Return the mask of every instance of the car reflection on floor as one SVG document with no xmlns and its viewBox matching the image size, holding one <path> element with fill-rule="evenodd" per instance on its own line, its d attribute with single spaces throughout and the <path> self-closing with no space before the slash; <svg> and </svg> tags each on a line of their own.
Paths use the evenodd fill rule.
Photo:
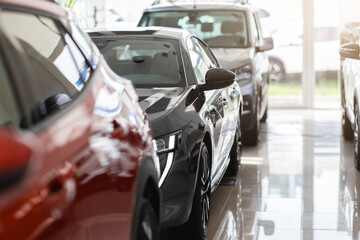
<svg viewBox="0 0 360 240">
<path fill-rule="evenodd" d="M 359 239 L 360 223 L 358 204 L 359 198 L 357 193 L 360 189 L 360 173 L 354 169 L 352 143 L 344 141 L 341 135 L 341 112 L 337 110 L 272 110 L 268 121 L 262 129 L 262 139 L 258 147 L 244 149 L 241 171 L 235 179 L 235 185 L 229 186 L 228 181 L 217 189 L 212 196 L 210 221 L 208 239 L 334 239 Z"/>
</svg>

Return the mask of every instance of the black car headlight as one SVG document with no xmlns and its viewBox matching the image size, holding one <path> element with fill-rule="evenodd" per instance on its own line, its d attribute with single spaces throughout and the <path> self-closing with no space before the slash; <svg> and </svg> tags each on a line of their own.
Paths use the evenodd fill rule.
<svg viewBox="0 0 360 240">
<path fill-rule="evenodd" d="M 232 70 L 235 74 L 236 75 L 235 80 L 235 81 L 239 81 L 240 84 L 246 83 L 250 81 L 251 81 L 252 75 L 252 66 L 251 64 L 247 64 L 245 65 L 240 67 Z"/>
<path fill-rule="evenodd" d="M 159 137 L 159 138 L 155 139 L 156 143 L 156 147 L 157 153 L 159 157 L 160 163 L 160 169 L 161 175 L 160 173 L 159 187 L 161 187 L 167 176 L 173 163 L 175 151 L 177 150 L 181 143 L 182 139 L 182 131 L 178 131 L 173 133 Z"/>
<path fill-rule="evenodd" d="M 179 131 L 174 133 L 157 138 L 156 141 L 157 153 L 159 154 L 171 152 L 176 150 L 180 144 L 182 139 L 182 131 Z"/>
</svg>

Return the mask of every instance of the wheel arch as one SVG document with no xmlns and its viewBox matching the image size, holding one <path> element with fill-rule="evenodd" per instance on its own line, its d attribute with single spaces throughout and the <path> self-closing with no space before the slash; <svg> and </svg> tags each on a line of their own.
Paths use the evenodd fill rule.
<svg viewBox="0 0 360 240">
<path fill-rule="evenodd" d="M 136 240 L 138 232 L 136 228 L 141 220 L 140 217 L 142 201 L 146 198 L 154 209 L 159 225 L 160 223 L 161 197 L 160 190 L 158 187 L 158 177 L 155 168 L 154 163 L 151 157 L 145 157 L 142 161 L 140 169 L 138 173 L 138 179 L 136 191 L 135 202 L 133 209 L 133 215 L 134 213 L 132 224 L 131 232 L 132 240 Z"/>
</svg>

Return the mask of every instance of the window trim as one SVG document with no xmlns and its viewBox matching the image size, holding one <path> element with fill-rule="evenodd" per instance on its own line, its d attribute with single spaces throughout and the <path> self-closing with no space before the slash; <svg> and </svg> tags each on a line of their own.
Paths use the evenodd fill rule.
<svg viewBox="0 0 360 240">
<path fill-rule="evenodd" d="M 15 56 L 11 55 L 10 57 L 11 63 L 6 62 L 8 66 L 8 71 L 14 81 L 12 84 L 13 91 L 17 99 L 18 105 L 26 120 L 27 126 L 25 129 L 36 134 L 41 132 L 78 106 L 90 94 L 92 85 L 94 84 L 96 78 L 100 73 L 100 69 L 96 68 L 92 71 L 82 90 L 78 92 L 66 106 L 45 118 L 35 122 L 31 121 L 30 110 L 25 110 L 25 102 L 32 101 L 34 102 L 35 97 L 33 91 L 27 91 L 24 89 L 30 89 L 26 79 L 32 79 L 36 77 L 29 69 L 25 63 L 18 50 L 16 50 Z M 27 14 L 47 18 L 52 20 L 58 29 L 64 42 L 68 45 L 65 40 L 63 35 L 66 30 L 59 19 L 61 18 L 70 21 L 70 20 L 61 16 L 57 16 L 37 11 L 32 11 L 28 9 L 24 9 L 15 7 L 6 7 L 0 8 L 0 12 L 7 11 L 20 14 Z M 17 41 L 14 42 L 9 40 L 9 37 L 5 34 L 3 29 L 0 29 L 0 41 L 1 39 L 0 49 L 6 51 L 1 51 L 0 56 L 6 55 L 5 57 L 10 55 L 5 47 L 5 50 L 4 47 L 3 40 L 7 41 L 7 47 L 16 49 Z M 78 46 L 78 45 L 70 33 L 68 33 L 83 56 L 85 55 Z M 24 70 L 25 71 L 16 71 L 19 67 L 19 63 Z M 18 62 L 15 64 L 13 57 Z M 4 23 L 0 20 L 0 26 Z M 74 54 L 69 50 L 71 55 Z M 89 60 L 85 57 L 86 61 Z M 20 46 L 22 51 L 22 46 Z M 76 61 L 74 61 L 75 65 Z"/>
</svg>

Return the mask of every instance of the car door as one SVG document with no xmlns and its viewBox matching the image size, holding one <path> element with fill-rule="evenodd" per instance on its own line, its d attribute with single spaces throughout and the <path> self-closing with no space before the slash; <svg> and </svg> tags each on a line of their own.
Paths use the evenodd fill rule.
<svg viewBox="0 0 360 240">
<path fill-rule="evenodd" d="M 221 93 L 221 101 L 223 110 L 222 131 L 221 137 L 223 138 L 222 140 L 221 155 L 219 159 L 219 170 L 225 170 L 221 167 L 226 167 L 224 162 L 229 154 L 232 146 L 238 121 L 239 101 L 239 88 L 235 82 L 232 86 L 222 89 L 220 89 Z M 199 40 L 198 42 L 204 59 L 208 64 L 211 68 L 218 67 L 218 63 L 216 59 L 209 48 L 203 42 Z"/>
<path fill-rule="evenodd" d="M 220 164 L 223 160 L 222 150 L 223 144 L 227 130 L 226 120 L 224 120 L 225 112 L 229 111 L 225 105 L 227 104 L 224 91 L 222 90 L 212 90 L 204 92 L 205 103 L 207 107 L 207 115 L 211 123 L 211 133 L 213 136 L 213 159 L 211 173 L 212 171 L 212 177 L 217 174 Z M 205 76 L 207 71 L 211 68 L 216 66 L 212 63 L 205 57 L 202 49 L 197 38 L 193 37 L 189 37 L 187 41 L 187 45 L 195 76 L 198 84 L 200 85 L 205 84 Z"/>
<path fill-rule="evenodd" d="M 13 128 L 32 132 L 33 140 L 39 146 L 37 154 L 42 161 L 30 176 L 31 183 L 13 200 L 14 204 L 1 213 L 2 222 L 6 230 L 0 238 L 5 239 L 24 239 L 36 237 L 40 239 L 112 239 L 125 234 L 119 226 L 120 219 L 131 216 L 124 214 L 121 218 L 116 215 L 126 204 L 118 204 L 125 201 L 123 195 L 118 191 L 113 173 L 117 166 L 96 154 L 96 139 L 104 136 L 100 133 L 94 135 L 94 126 L 99 119 L 93 117 L 96 94 L 100 82 L 94 79 L 96 74 L 92 74 L 86 60 L 71 37 L 64 30 L 56 19 L 27 12 L 21 12 L 10 10 L 3 10 L 1 16 L 1 25 L 9 41 L 1 41 L 13 43 L 2 47 L 10 65 L 15 56 L 20 56 L 12 66 L 9 76 L 14 76 L 16 71 L 26 73 L 21 78 L 11 79 L 14 95 L 21 97 L 17 104 L 20 117 L 17 123 Z M 22 226 L 21 231 L 16 231 L 18 226 Z"/>
<path fill-rule="evenodd" d="M 268 74 L 269 70 L 269 61 L 267 55 L 263 52 L 259 52 L 255 51 L 254 61 L 255 69 L 255 77 L 257 84 L 259 97 L 261 102 L 260 107 L 260 113 L 265 111 L 267 100 L 267 95 L 269 83 L 269 78 Z M 250 21 L 252 26 L 253 35 L 255 40 L 255 48 L 260 46 L 263 44 L 263 40 L 262 31 L 259 18 L 257 11 L 254 11 L 251 15 L 252 20 Z"/>
</svg>

